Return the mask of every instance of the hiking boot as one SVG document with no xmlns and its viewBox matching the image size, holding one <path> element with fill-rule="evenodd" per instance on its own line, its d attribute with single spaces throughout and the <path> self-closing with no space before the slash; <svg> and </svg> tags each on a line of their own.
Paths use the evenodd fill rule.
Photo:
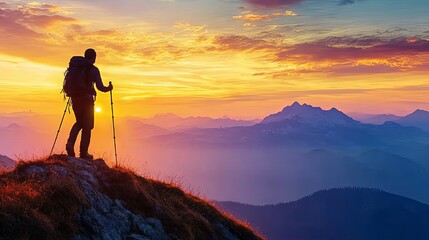
<svg viewBox="0 0 429 240">
<path fill-rule="evenodd" d="M 75 157 L 74 146 L 71 144 L 67 143 L 66 146 L 67 155 L 71 157 Z"/>
<path fill-rule="evenodd" d="M 82 153 L 80 154 L 80 158 L 88 160 L 93 160 L 94 158 L 93 159 L 93 155 L 90 154 L 86 152 L 87 153 Z"/>
</svg>

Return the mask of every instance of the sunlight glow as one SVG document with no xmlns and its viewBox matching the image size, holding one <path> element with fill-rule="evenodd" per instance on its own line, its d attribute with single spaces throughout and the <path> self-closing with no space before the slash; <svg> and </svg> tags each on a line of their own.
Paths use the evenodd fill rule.
<svg viewBox="0 0 429 240">
<path fill-rule="evenodd" d="M 429 59 L 427 35 L 420 26 L 427 25 L 426 14 L 420 11 L 422 0 L 399 0 L 403 5 L 393 5 L 384 0 L 386 11 L 382 18 L 369 2 L 358 4 L 337 4 L 341 0 L 321 2 L 318 12 L 313 11 L 311 1 L 294 0 L 303 4 L 276 4 L 275 8 L 266 2 L 289 2 L 285 1 L 240 0 L 236 1 L 187 1 L 159 0 L 124 1 L 120 3 L 96 1 L 91 2 L 58 0 L 51 4 L 32 1 L 0 1 L 2 16 L 0 32 L 5 32 L 0 40 L 0 112 L 31 111 L 53 114 L 61 112 L 64 104 L 61 92 L 64 76 L 71 56 L 81 55 L 87 47 L 95 47 L 99 55 L 96 62 L 105 83 L 113 81 L 115 99 L 118 105 L 117 115 L 139 115 L 143 106 L 148 116 L 169 112 L 190 116 L 196 115 L 218 117 L 228 113 L 240 118 L 260 118 L 296 100 L 323 107 L 343 107 L 343 111 L 383 112 L 404 114 L 418 108 L 429 108 L 426 96 L 429 92 L 427 76 Z M 407 6 L 409 16 L 400 16 L 412 20 L 409 25 L 397 17 L 398 6 Z M 109 106 L 109 95 L 100 94 L 96 104 Z M 363 19 L 355 14 L 350 15 L 349 11 L 366 13 L 367 18 Z M 421 24 L 414 19 L 426 19 Z M 373 26 L 367 22 L 378 23 Z M 410 1 L 420 2 L 413 5 Z M 357 105 L 354 99 L 360 99 Z M 149 11 L 138 11 L 143 8 Z"/>
</svg>

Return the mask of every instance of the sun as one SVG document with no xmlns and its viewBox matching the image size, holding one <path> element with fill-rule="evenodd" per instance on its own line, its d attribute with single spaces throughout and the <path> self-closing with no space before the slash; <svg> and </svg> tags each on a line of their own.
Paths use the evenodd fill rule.
<svg viewBox="0 0 429 240">
<path fill-rule="evenodd" d="M 99 113 L 103 111 L 102 110 L 100 107 L 96 107 L 95 110 L 95 112 Z"/>
</svg>

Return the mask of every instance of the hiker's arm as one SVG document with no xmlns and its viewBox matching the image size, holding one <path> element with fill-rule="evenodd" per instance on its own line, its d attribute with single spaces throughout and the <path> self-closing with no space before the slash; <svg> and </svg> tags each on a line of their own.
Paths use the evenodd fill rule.
<svg viewBox="0 0 429 240">
<path fill-rule="evenodd" d="M 93 76 L 94 81 L 98 90 L 104 92 L 108 92 L 112 90 L 113 88 L 114 87 L 110 84 L 109 86 L 105 87 L 102 81 L 101 77 L 100 72 L 97 68 L 93 68 L 94 70 L 92 71 L 94 75 Z"/>
</svg>

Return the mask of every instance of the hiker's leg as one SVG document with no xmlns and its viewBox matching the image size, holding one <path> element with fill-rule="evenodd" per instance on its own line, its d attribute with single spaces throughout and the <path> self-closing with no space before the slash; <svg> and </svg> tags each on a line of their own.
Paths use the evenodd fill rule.
<svg viewBox="0 0 429 240">
<path fill-rule="evenodd" d="M 90 143 L 91 135 L 91 129 L 83 128 L 82 131 L 82 133 L 80 145 L 80 154 L 87 154 L 88 152 L 89 147 Z"/>
<path fill-rule="evenodd" d="M 76 122 L 71 129 L 68 140 L 67 139 L 66 147 L 67 155 L 71 157 L 75 157 L 75 153 L 74 148 L 77 137 L 79 132 L 82 128 L 82 126 L 77 122 Z"/>
<path fill-rule="evenodd" d="M 77 98 L 72 98 L 72 106 L 73 110 L 76 120 L 76 122 L 72 127 L 70 131 L 69 137 L 67 141 L 66 148 L 67 154 L 72 157 L 75 157 L 75 153 L 74 148 L 76 140 L 80 130 L 81 130 L 83 126 L 81 122 L 82 114 L 80 104 L 81 106 L 79 99 Z"/>
<path fill-rule="evenodd" d="M 67 143 L 70 146 L 74 147 L 76 140 L 80 130 L 82 129 L 82 127 L 80 123 L 77 122 L 72 126 Z"/>
<path fill-rule="evenodd" d="M 94 102 L 92 96 L 89 98 L 85 99 L 84 113 L 83 116 L 85 116 L 81 119 L 83 120 L 82 124 L 83 126 L 82 131 L 82 135 L 80 149 L 80 156 L 84 158 L 91 159 L 92 159 L 92 155 L 89 154 L 88 151 L 90 143 L 91 137 L 91 132 L 94 127 Z"/>
<path fill-rule="evenodd" d="M 74 97 L 72 99 L 72 107 L 75 117 L 76 121 L 72 128 L 70 132 L 69 138 L 67 143 L 70 144 L 74 145 L 72 146 L 74 147 L 76 140 L 80 130 L 84 127 L 83 122 L 82 120 L 84 116 L 83 111 L 82 101 L 80 98 Z"/>
</svg>

